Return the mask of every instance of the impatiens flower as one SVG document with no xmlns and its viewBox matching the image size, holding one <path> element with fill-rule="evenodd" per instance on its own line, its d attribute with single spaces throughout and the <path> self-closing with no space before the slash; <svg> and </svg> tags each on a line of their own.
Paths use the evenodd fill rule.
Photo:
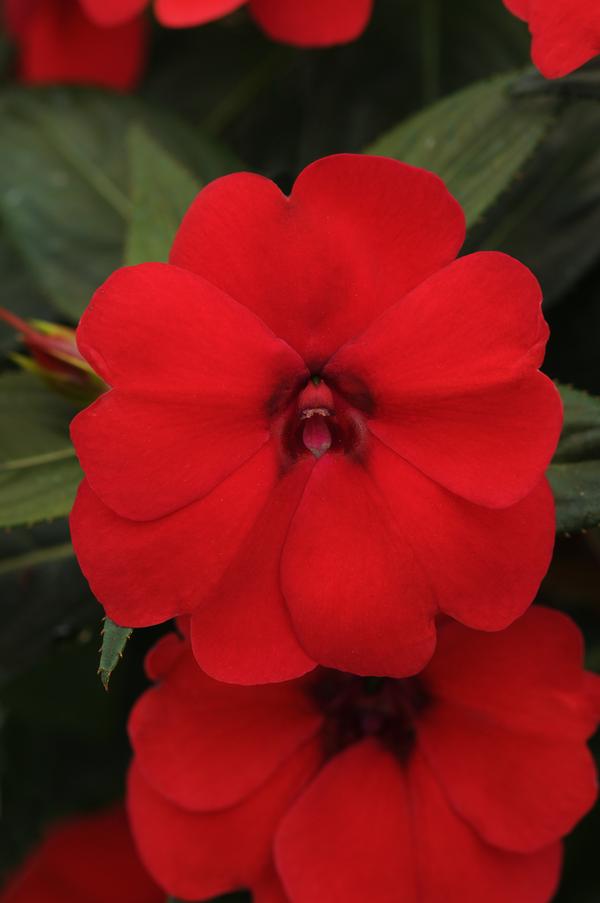
<svg viewBox="0 0 600 903">
<path fill-rule="evenodd" d="M 0 0 L 9 33 L 15 39 L 19 53 L 19 73 L 22 80 L 29 83 L 66 83 L 87 84 L 120 90 L 128 90 L 134 87 L 140 77 L 145 56 L 146 34 L 145 23 L 141 17 L 129 18 L 121 23 L 112 25 L 93 15 L 93 4 L 83 0 Z M 124 7 L 127 0 L 118 0 Z"/>
<path fill-rule="evenodd" d="M 294 45 L 310 47 L 325 46 L 348 42 L 358 37 L 366 27 L 372 11 L 373 0 L 155 0 L 154 7 L 157 19 L 164 25 L 170 27 L 186 27 L 200 25 L 222 17 L 247 4 L 252 16 L 271 38 Z M 127 21 L 148 6 L 149 0 L 81 0 L 91 18 L 109 24 Z"/>
<path fill-rule="evenodd" d="M 73 819 L 53 829 L 41 845 L 29 858 L 0 894 L 0 903 L 109 903 L 165 903 L 165 894 L 154 883 L 142 867 L 133 845 L 124 811 L 120 806 L 97 814 Z"/>
<path fill-rule="evenodd" d="M 96 294 L 78 329 L 80 352 L 112 389 L 73 421 L 72 435 L 86 476 L 72 514 L 72 535 L 81 566 L 110 618 L 127 627 L 145 626 L 192 613 L 192 642 L 198 662 L 211 676 L 244 684 L 283 680 L 308 672 L 317 663 L 355 673 L 403 677 L 420 670 L 434 652 L 436 616 L 440 611 L 483 631 L 503 628 L 528 608 L 550 561 L 554 529 L 553 501 L 544 474 L 562 425 L 560 401 L 552 383 L 538 371 L 547 337 L 538 282 L 524 266 L 504 254 L 481 253 L 455 260 L 466 230 L 460 207 L 435 175 L 385 158 L 344 155 L 319 160 L 300 175 L 289 198 L 263 177 L 241 173 L 217 180 L 200 193 L 177 234 L 169 264 L 146 264 L 117 271 Z"/>
<path fill-rule="evenodd" d="M 556 78 L 564 76 L 574 71 L 600 53 L 600 4 L 595 0 L 503 0 L 510 11 L 528 23 L 532 38 L 532 53 L 533 61 L 543 75 L 548 78 Z"/>
<path fill-rule="evenodd" d="M 485 634 L 448 622 L 441 628 L 437 654 L 421 676 L 402 680 L 362 678 L 323 669 L 294 682 L 258 687 L 240 687 L 214 682 L 197 667 L 186 643 L 174 635 L 164 637 L 148 657 L 149 675 L 160 683 L 138 700 L 129 724 L 135 755 L 129 781 L 128 805 L 133 833 L 143 861 L 160 885 L 179 899 L 202 900 L 243 886 L 253 890 L 255 903 L 459 903 L 547 903 L 555 892 L 561 864 L 561 840 L 592 805 L 596 795 L 596 772 L 585 741 L 596 728 L 600 714 L 600 679 L 583 671 L 581 633 L 562 613 L 535 607 L 503 633 Z"/>
</svg>

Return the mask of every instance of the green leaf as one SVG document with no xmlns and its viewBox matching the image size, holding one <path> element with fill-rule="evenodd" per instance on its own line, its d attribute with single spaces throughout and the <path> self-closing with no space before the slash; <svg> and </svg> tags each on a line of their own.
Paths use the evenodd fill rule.
<svg viewBox="0 0 600 903">
<path fill-rule="evenodd" d="M 30 524 L 67 515 L 71 509 L 77 488 L 82 476 L 69 435 L 69 424 L 77 409 L 71 402 L 54 393 L 35 377 L 26 373 L 8 373 L 0 377 L 0 528 Z"/>
<path fill-rule="evenodd" d="M 366 152 L 392 157 L 433 171 L 441 177 L 464 208 L 469 226 L 475 224 L 511 184 L 547 133 L 554 120 L 555 103 L 550 99 L 518 99 L 512 96 L 510 90 L 517 80 L 515 73 L 476 83 L 428 107 L 393 129 L 369 147 Z"/>
<path fill-rule="evenodd" d="M 556 505 L 557 533 L 569 534 L 600 526 L 600 461 L 586 461 L 586 462 L 567 464 L 551 464 L 548 474 L 554 494 Z"/>
<path fill-rule="evenodd" d="M 559 389 L 564 407 L 564 423 L 561 437 L 554 461 L 559 463 L 580 461 L 590 459 L 600 459 L 600 399 L 585 392 L 566 385 L 560 385 Z"/>
<path fill-rule="evenodd" d="M 171 155 L 141 125 L 134 125 L 129 131 L 129 157 L 131 177 L 131 215 L 127 237 L 125 259 L 127 264 L 135 264 L 147 261 L 167 261 L 173 239 L 185 212 L 202 186 L 200 182 L 177 160 Z"/>
<path fill-rule="evenodd" d="M 525 179 L 505 199 L 476 237 L 476 250 L 501 250 L 518 258 L 532 269 L 543 285 L 545 310 L 562 301 L 567 293 L 600 258 L 600 243 L 589 238 L 600 233 L 600 104 L 582 101 L 564 110 L 534 162 L 527 170 Z"/>
<path fill-rule="evenodd" d="M 565 415 L 563 431 L 557 451 L 548 473 L 555 497 L 557 520 L 557 532 L 562 533 L 573 533 L 600 525 L 600 399 L 567 386 L 559 386 L 564 405 Z"/>
<path fill-rule="evenodd" d="M 133 629 L 121 627 L 117 625 L 107 617 L 104 621 L 102 632 L 102 643 L 100 659 L 100 663 L 98 671 L 104 688 L 108 689 L 109 684 L 112 674 L 123 656 L 125 647 L 132 634 Z"/>
<path fill-rule="evenodd" d="M 76 321 L 96 288 L 122 263 L 126 229 L 131 213 L 127 145 L 128 128 L 137 121 L 145 125 L 168 149 L 175 148 L 178 157 L 204 182 L 233 169 L 237 164 L 228 153 L 172 116 L 150 109 L 134 98 L 80 88 L 48 88 L 44 89 L 11 89 L 0 96 L 0 217 L 11 240 L 41 288 L 60 313 Z"/>
</svg>

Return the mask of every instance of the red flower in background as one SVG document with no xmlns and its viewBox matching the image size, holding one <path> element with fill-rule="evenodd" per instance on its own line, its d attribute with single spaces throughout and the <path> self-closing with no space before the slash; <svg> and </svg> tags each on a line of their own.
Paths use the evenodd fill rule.
<svg viewBox="0 0 600 903">
<path fill-rule="evenodd" d="M 556 78 L 564 76 L 577 69 L 600 53 L 600 4 L 595 0 L 503 0 L 510 11 L 528 23 L 532 36 L 532 53 L 533 61 L 543 75 L 548 78 Z"/>
<path fill-rule="evenodd" d="M 154 7 L 158 21 L 169 27 L 187 27 L 200 25 L 224 16 L 248 3 L 249 10 L 258 23 L 272 39 L 299 46 L 326 46 L 351 41 L 358 37 L 366 27 L 372 11 L 373 0 L 155 0 Z M 148 6 L 149 0 L 81 0 L 91 18 L 110 24 L 126 21 Z"/>
<path fill-rule="evenodd" d="M 87 84 L 120 90 L 128 90 L 134 87 L 141 74 L 145 57 L 146 37 L 145 22 L 139 16 L 109 28 L 101 16 L 94 16 L 94 4 L 86 0 L 3 0 L 4 15 L 9 32 L 16 41 L 19 52 L 19 73 L 22 80 L 29 83 L 70 83 Z M 123 6 L 128 0 L 118 0 Z"/>
<path fill-rule="evenodd" d="M 583 671 L 581 634 L 563 614 L 535 607 L 503 633 L 483 634 L 449 622 L 442 627 L 436 656 L 421 676 L 401 681 L 358 678 L 321 669 L 298 681 L 264 687 L 239 687 L 214 682 L 198 669 L 186 643 L 171 634 L 158 644 L 148 658 L 149 675 L 160 683 L 140 698 L 129 721 L 135 755 L 129 782 L 128 806 L 133 833 L 145 865 L 168 892 L 185 899 L 204 899 L 241 887 L 253 888 L 256 903 L 352 903 L 426 900 L 430 903 L 464 903 L 465 899 L 490 903 L 546 903 L 556 889 L 561 859 L 560 840 L 592 805 L 596 795 L 595 769 L 585 741 L 596 728 L 600 714 L 600 679 Z"/>
<path fill-rule="evenodd" d="M 42 844 L 28 859 L 0 895 L 0 903 L 117 903 L 164 903 L 165 895 L 154 883 L 144 870 L 135 851 L 123 808 L 117 807 L 101 813 L 72 819 L 53 829 Z"/>
<path fill-rule="evenodd" d="M 72 535 L 81 566 L 111 619 L 126 626 L 146 626 L 191 612 L 193 645 L 199 664 L 214 677 L 244 683 L 284 680 L 305 673 L 318 663 L 354 673 L 402 677 L 418 671 L 432 655 L 439 610 L 479 630 L 500 630 L 528 608 L 550 561 L 554 529 L 553 501 L 543 476 L 560 432 L 562 407 L 553 384 L 538 371 L 547 337 L 538 283 L 525 266 L 502 254 L 480 253 L 454 261 L 465 235 L 462 211 L 436 176 L 385 158 L 345 155 L 319 160 L 301 174 L 289 199 L 263 177 L 242 173 L 217 180 L 200 193 L 179 230 L 169 264 L 147 264 L 117 271 L 96 294 L 77 331 L 80 352 L 112 389 L 73 421 L 72 435 L 86 475 L 72 514 Z"/>
</svg>

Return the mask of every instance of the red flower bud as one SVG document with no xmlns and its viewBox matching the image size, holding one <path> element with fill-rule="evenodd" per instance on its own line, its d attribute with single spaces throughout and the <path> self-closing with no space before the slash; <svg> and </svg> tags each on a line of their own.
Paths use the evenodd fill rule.
<svg viewBox="0 0 600 903">
<path fill-rule="evenodd" d="M 106 389 L 106 384 L 98 378 L 90 366 L 84 359 L 77 348 L 75 330 L 46 321 L 34 320 L 27 322 L 0 306 L 0 319 L 19 332 L 32 357 L 13 353 L 12 358 L 23 368 L 40 376 L 65 393 L 90 402 Z"/>
</svg>

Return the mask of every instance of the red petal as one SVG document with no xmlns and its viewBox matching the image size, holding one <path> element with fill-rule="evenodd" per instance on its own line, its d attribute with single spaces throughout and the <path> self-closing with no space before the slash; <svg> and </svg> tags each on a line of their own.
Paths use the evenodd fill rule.
<svg viewBox="0 0 600 903">
<path fill-rule="evenodd" d="M 531 0 L 503 0 L 508 9 L 515 15 L 526 21 L 528 17 Z"/>
<path fill-rule="evenodd" d="M 399 899 L 408 903 L 464 903 L 467 888 L 468 899 L 490 903 L 547 903 L 556 887 L 560 865 L 560 845 L 555 845 L 528 856 L 499 851 L 481 841 L 474 832 L 454 814 L 419 754 L 415 752 L 406 773 L 395 759 L 373 741 L 365 741 L 332 760 L 297 801 L 282 822 L 276 837 L 276 862 L 288 895 L 296 903 L 364 903 L 385 903 Z"/>
<path fill-rule="evenodd" d="M 321 664 L 358 674 L 401 676 L 416 673 L 430 659 L 435 643 L 435 633 L 432 621 L 435 607 L 426 572 L 416 558 L 403 530 L 372 481 L 367 470 L 348 456 L 328 454 L 316 465 L 288 534 L 282 560 L 282 586 L 296 631 L 304 648 Z"/>
<path fill-rule="evenodd" d="M 151 521 L 172 513 L 206 496 L 251 459 L 270 438 L 265 414 L 255 407 L 249 412 L 241 402 L 239 411 L 234 403 L 210 398 L 204 403 L 175 398 L 171 401 L 132 394 L 119 390 L 111 390 L 72 420 L 71 434 L 80 462 L 90 485 L 98 497 L 118 515 L 134 520 Z"/>
<path fill-rule="evenodd" d="M 120 270 L 98 291 L 82 319 L 77 335 L 80 351 L 105 380 L 116 387 L 74 420 L 71 434 L 89 483 L 103 502 L 123 517 L 146 520 L 163 516 L 205 495 L 247 460 L 269 439 L 269 399 L 280 389 L 308 375 L 297 355 L 265 328 L 255 316 L 194 275 L 167 265 L 151 264 Z"/>
<path fill-rule="evenodd" d="M 494 723 L 493 716 L 483 717 L 481 711 L 470 711 L 461 704 L 443 703 L 429 710 L 420 721 L 418 729 L 420 746 L 455 811 L 490 843 L 503 849 L 524 853 L 533 852 L 554 842 L 569 833 L 596 800 L 597 782 L 594 761 L 583 740 L 562 743 L 560 739 L 514 733 L 506 725 Z"/>
<path fill-rule="evenodd" d="M 155 14 L 159 22 L 168 27 L 183 27 L 199 25 L 223 17 L 245 4 L 248 0 L 155 0 Z"/>
<path fill-rule="evenodd" d="M 24 33 L 33 8 L 38 0 L 3 0 L 2 7 L 2 22 L 10 36 L 14 37 L 21 37 Z"/>
<path fill-rule="evenodd" d="M 164 903 L 164 892 L 156 887 L 141 865 L 133 845 L 126 818 L 120 806 L 93 815 L 75 818 L 53 829 L 37 850 L 33 852 L 4 889 L 1 898 L 4 903 L 104 903 L 109 900 L 115 903 Z"/>
<path fill-rule="evenodd" d="M 129 773 L 128 806 L 133 833 L 143 860 L 158 882 L 172 895 L 186 899 L 208 898 L 243 887 L 250 887 L 259 881 L 271 864 L 273 836 L 282 815 L 318 766 L 321 758 L 320 744 L 308 743 L 286 762 L 262 788 L 237 807 L 207 813 L 191 812 L 178 808 L 157 794 L 146 782 L 135 763 Z"/>
<path fill-rule="evenodd" d="M 178 633 L 172 632 L 162 636 L 146 655 L 144 665 L 147 677 L 152 681 L 162 681 L 170 673 L 180 660 L 186 645 Z M 182 621 L 189 621 L 189 617 L 183 616 L 178 619 L 177 627 Z"/>
<path fill-rule="evenodd" d="M 128 21 L 141 13 L 148 5 L 148 0 L 78 0 L 88 18 L 101 27 L 118 25 Z"/>
<path fill-rule="evenodd" d="M 348 458 L 328 454 L 318 462 L 290 528 L 282 560 L 282 587 L 301 646 L 319 663 L 360 674 L 402 677 L 420 670 L 433 652 L 432 616 L 438 609 L 469 625 L 484 630 L 500 630 L 524 612 L 533 599 L 550 562 L 554 539 L 553 499 L 545 480 L 526 500 L 500 512 L 479 508 L 444 491 L 378 442 L 373 442 L 364 466 Z"/>
<path fill-rule="evenodd" d="M 191 611 L 209 594 L 244 543 L 278 478 L 278 466 L 271 446 L 267 445 L 250 461 L 205 498 L 171 515 L 152 522 L 140 523 L 121 518 L 103 504 L 84 481 L 79 491 L 71 517 L 71 531 L 77 557 L 94 593 L 114 621 L 127 626 L 148 626 Z"/>
<path fill-rule="evenodd" d="M 286 895 L 280 880 L 274 868 L 270 867 L 267 873 L 264 874 L 254 886 L 252 895 L 253 903 L 292 903 Z"/>
<path fill-rule="evenodd" d="M 593 699 L 594 685 L 598 678 L 583 671 L 583 639 L 580 631 L 565 614 L 535 605 L 505 630 L 491 634 L 471 630 L 454 623 L 447 623 L 440 630 L 436 653 L 423 676 L 436 698 L 479 712 L 482 718 L 518 732 L 546 738 L 550 741 L 563 740 L 583 740 L 593 733 L 600 718 L 600 704 Z"/>
<path fill-rule="evenodd" d="M 280 585 L 280 563 L 282 550 L 291 520 L 314 464 L 312 457 L 298 464 L 279 481 L 256 523 L 212 594 L 194 614 L 192 620 L 192 639 L 195 656 L 204 670 L 216 679 L 235 683 L 252 684 L 283 680 L 299 676 L 314 668 L 315 664 L 298 642 L 286 608 Z"/>
<path fill-rule="evenodd" d="M 501 630 L 524 613 L 533 600 L 550 563 L 555 537 L 554 505 L 551 491 L 545 479 L 521 502 L 504 510 L 491 510 L 470 504 L 447 492 L 428 479 L 378 442 L 371 444 L 369 469 L 399 528 L 403 530 L 406 544 L 425 577 L 441 611 L 470 626 L 482 630 Z"/>
<path fill-rule="evenodd" d="M 184 809 L 195 810 L 221 809 L 234 805 L 254 792 L 304 743 L 318 732 L 323 720 L 299 685 L 284 683 L 260 687 L 238 687 L 214 681 L 200 670 L 188 646 L 180 641 L 180 656 L 162 683 L 144 694 L 133 709 L 129 722 L 129 732 L 138 767 L 147 782 L 164 797 Z"/>
<path fill-rule="evenodd" d="M 420 885 L 420 899 L 433 903 L 465 903 L 465 888 L 468 888 L 468 899 L 493 903 L 548 903 L 556 891 L 561 865 L 561 845 L 554 844 L 529 855 L 505 852 L 488 845 L 451 809 L 438 784 L 419 754 L 415 753 L 411 761 L 407 776 L 410 793 L 410 809 L 415 841 L 416 863 Z M 535 762 L 529 762 L 530 769 L 535 769 Z M 496 763 L 496 755 L 491 763 Z"/>
<path fill-rule="evenodd" d="M 251 404 L 263 406 L 270 400 L 270 392 L 280 388 L 280 383 L 309 376 L 297 354 L 272 334 L 256 316 L 205 280 L 179 267 L 159 262 L 119 269 L 98 289 L 83 316 L 77 331 L 78 349 L 106 382 L 115 387 L 168 399 L 174 394 L 191 401 L 200 393 L 225 400 L 228 392 Z"/>
<path fill-rule="evenodd" d="M 526 17 L 533 37 L 532 52 L 533 62 L 547 78 L 556 78 L 564 76 L 577 69 L 600 53 L 600 8 L 597 3 L 586 0 L 529 0 Z"/>
<path fill-rule="evenodd" d="M 454 808 L 490 842 L 506 849 L 528 853 L 564 836 L 593 804 L 596 794 L 596 773 L 584 740 L 597 728 L 600 710 L 593 704 L 583 667 L 582 634 L 564 614 L 535 606 L 513 625 L 499 634 L 487 635 L 450 623 L 440 630 L 438 652 L 422 676 L 437 703 L 422 715 L 418 726 L 419 742 Z"/>
<path fill-rule="evenodd" d="M 399 763 L 373 740 L 367 740 L 346 750 L 329 762 L 284 817 L 276 835 L 275 852 L 277 868 L 289 897 L 296 903 L 386 903 L 397 900 L 416 903 L 417 894 L 406 785 Z"/>
<path fill-rule="evenodd" d="M 366 386 L 375 407 L 368 428 L 391 448 L 436 481 L 470 501 L 493 507 L 505 507 L 520 500 L 537 485 L 555 450 L 562 423 L 562 409 L 558 393 L 550 381 L 537 372 L 549 332 L 541 314 L 541 294 L 537 281 L 524 266 L 504 254 L 480 253 L 459 260 L 431 278 L 381 317 L 365 334 L 342 349 L 324 371 L 342 390 L 351 395 L 355 385 Z"/>
<path fill-rule="evenodd" d="M 310 47 L 327 46 L 351 41 L 357 38 L 365 29 L 372 13 L 373 0 L 293 0 L 286 2 L 279 0 L 250 0 L 250 9 L 257 21 L 270 37 L 276 40 L 298 46 Z"/>
<path fill-rule="evenodd" d="M 535 488 L 550 463 L 558 442 L 562 426 L 562 406 L 557 389 L 545 375 L 536 371 L 529 376 L 501 387 L 463 396 L 406 405 L 394 415 L 388 410 L 369 423 L 370 431 L 402 457 L 442 486 L 476 504 L 494 508 L 506 508 L 520 501 Z"/>
<path fill-rule="evenodd" d="M 437 176 L 389 159 L 357 155 L 338 155 L 315 162 L 300 175 L 289 200 L 271 182 L 256 175 L 238 174 L 219 179 L 203 190 L 191 207 L 177 235 L 170 261 L 200 274 L 241 303 L 251 308 L 302 355 L 311 367 L 319 367 L 345 341 L 364 330 L 375 317 L 421 281 L 454 258 L 464 238 L 464 215 Z"/>
<path fill-rule="evenodd" d="M 71 82 L 124 90 L 132 89 L 139 79 L 146 55 L 146 31 L 144 21 L 136 19 L 114 28 L 98 28 L 85 16 L 77 3 L 58 3 L 53 0 L 38 0 L 19 32 L 20 74 L 24 81 L 34 83 Z"/>
</svg>

